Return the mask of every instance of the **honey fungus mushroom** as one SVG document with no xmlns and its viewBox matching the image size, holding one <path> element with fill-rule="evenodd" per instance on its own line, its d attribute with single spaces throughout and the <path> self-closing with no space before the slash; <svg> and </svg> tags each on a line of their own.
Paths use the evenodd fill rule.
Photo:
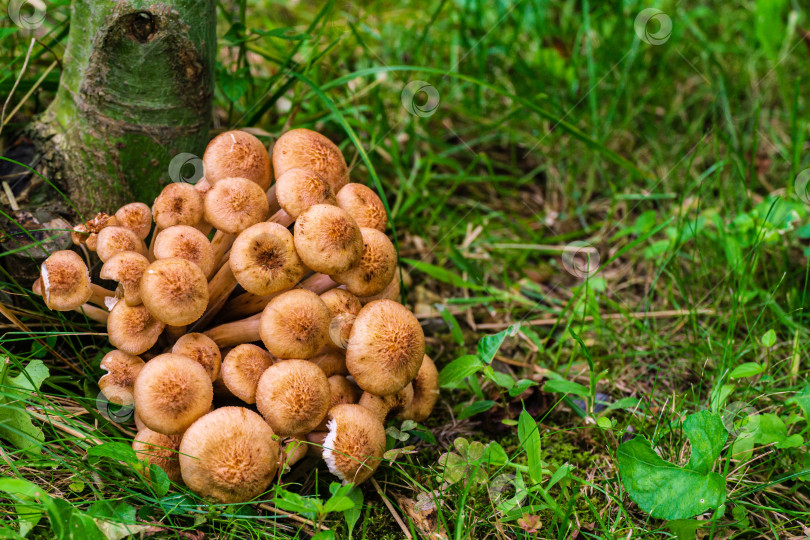
<svg viewBox="0 0 810 540">
<path fill-rule="evenodd" d="M 335 205 L 337 200 L 329 184 L 313 171 L 299 168 L 291 168 L 277 179 L 275 187 L 278 204 L 292 219 L 296 219 L 300 214 L 313 205 L 320 204 Z"/>
<path fill-rule="evenodd" d="M 127 353 L 137 355 L 142 354 L 155 345 L 164 328 L 165 324 L 154 317 L 144 305 L 130 306 L 125 302 L 117 302 L 110 313 L 107 322 L 108 339 L 113 346 Z"/>
<path fill-rule="evenodd" d="M 181 475 L 186 485 L 199 495 L 223 503 L 236 503 L 249 501 L 266 490 L 272 481 L 278 466 L 279 444 L 271 427 L 256 413 L 241 407 L 222 407 L 207 414 L 192 424 L 184 434 L 179 449 Z"/>
<path fill-rule="evenodd" d="M 391 300 L 378 300 L 365 305 L 354 321 L 346 353 L 346 364 L 350 373 L 361 388 L 375 395 L 384 396 L 398 392 L 414 379 L 421 365 L 425 349 L 424 333 L 417 319 L 407 308 Z"/>
<path fill-rule="evenodd" d="M 103 263 L 99 276 L 103 279 L 118 281 L 119 294 L 123 295 L 125 302 L 132 307 L 142 303 L 140 293 L 140 281 L 143 274 L 150 264 L 148 259 L 140 253 L 132 251 L 125 251 L 116 254 Z"/>
<path fill-rule="evenodd" d="M 347 271 L 358 263 L 364 250 L 361 230 L 348 213 L 336 206 L 318 204 L 310 207 L 299 215 L 294 225 L 294 237 L 296 250 L 306 266 L 316 272 L 332 275 Z"/>
<path fill-rule="evenodd" d="M 340 375 L 333 375 L 327 378 L 330 386 L 330 399 L 329 410 L 335 406 L 341 404 L 356 404 L 363 394 L 356 384 L 344 376 Z M 315 429 L 315 431 L 322 431 L 326 429 L 326 420 L 324 419 Z"/>
<path fill-rule="evenodd" d="M 213 398 L 213 387 L 208 373 L 202 365 L 187 357 L 170 353 L 166 353 L 153 358 L 143 368 L 135 381 L 134 390 L 135 407 L 142 422 L 152 430 L 168 435 L 183 433 L 193 422 L 210 410 Z"/>
<path fill-rule="evenodd" d="M 277 180 L 292 168 L 300 168 L 314 172 L 330 185 L 335 194 L 348 182 L 349 174 L 345 159 L 337 146 L 330 140 L 322 134 L 306 129 L 300 128 L 288 131 L 281 136 L 274 145 L 272 158 L 274 173 Z"/>
<path fill-rule="evenodd" d="M 259 295 L 267 295 L 288 289 L 293 286 L 303 277 L 306 269 L 296 251 L 292 234 L 284 227 L 278 224 L 265 222 L 254 225 L 241 233 L 233 244 L 229 261 L 230 267 L 237 282 L 247 291 Z"/>
<path fill-rule="evenodd" d="M 203 214 L 203 197 L 193 185 L 185 183 L 170 183 L 164 187 L 162 191 L 155 200 L 152 209 L 153 219 L 157 226 L 157 232 L 175 225 L 185 225 L 194 226 L 202 220 Z"/>
<path fill-rule="evenodd" d="M 89 274 L 87 267 L 79 255 L 69 250 L 53 252 L 42 264 L 40 268 L 41 289 L 44 300 L 49 309 L 60 311 L 69 311 L 80 307 L 90 299 L 93 293 L 91 286 Z"/>
<path fill-rule="evenodd" d="M 334 288 L 320 295 L 330 312 L 331 318 L 329 332 L 330 340 L 332 345 L 341 349 L 345 349 L 347 345 L 353 323 L 362 306 L 358 298 L 344 289 Z"/>
<path fill-rule="evenodd" d="M 241 177 L 224 178 L 216 183 L 206 195 L 204 202 L 204 218 L 221 232 L 232 234 L 237 234 L 249 227 L 266 219 L 268 211 L 267 195 L 256 183 Z"/>
<path fill-rule="evenodd" d="M 330 276 L 337 282 L 346 286 L 347 290 L 360 297 L 374 295 L 382 292 L 395 276 L 397 258 L 396 251 L 391 241 L 383 232 L 369 228 L 361 228 L 363 243 L 363 251 L 358 263 L 349 270 Z"/>
<path fill-rule="evenodd" d="M 328 411 L 331 397 L 331 389 L 327 377 L 319 367 L 305 360 L 294 359 L 277 362 L 266 369 L 260 378 L 256 391 L 256 404 L 259 411 L 278 436 L 297 436 L 311 432 L 323 419 Z"/>
<path fill-rule="evenodd" d="M 225 178 L 238 177 L 244 178 L 258 184 L 264 192 L 269 188 L 272 180 L 270 157 L 262 142 L 256 137 L 248 132 L 237 130 L 231 130 L 220 134 L 213 138 L 208 144 L 202 158 L 206 180 L 213 184 Z"/>
<path fill-rule="evenodd" d="M 385 448 L 386 437 L 384 425 L 371 411 L 359 405 L 349 404 L 341 404 L 330 409 L 327 418 L 328 432 L 323 442 L 323 457 L 330 471 L 345 483 L 361 484 L 373 474 L 381 462 Z"/>
<path fill-rule="evenodd" d="M 208 238 L 196 228 L 186 225 L 175 225 L 162 230 L 156 236 L 153 248 L 155 259 L 181 258 L 197 265 L 202 271 L 205 276 L 209 275 L 213 269 L 214 263 L 214 253 Z"/>
<path fill-rule="evenodd" d="M 127 228 L 119 226 L 109 226 L 101 230 L 98 235 L 96 251 L 100 259 L 105 262 L 118 253 L 128 251 L 133 251 L 145 255 L 147 251 L 146 247 L 142 239 L 131 230 Z"/>
<path fill-rule="evenodd" d="M 140 460 L 144 460 L 151 465 L 155 465 L 164 470 L 171 481 L 177 483 L 181 480 L 178 449 L 181 441 L 181 435 L 165 435 L 147 428 L 142 428 L 136 435 L 131 446 Z"/>
<path fill-rule="evenodd" d="M 219 376 L 222 362 L 221 352 L 219 348 L 213 340 L 201 333 L 192 332 L 181 336 L 174 344 L 171 351 L 174 354 L 185 356 L 195 361 L 204 367 L 212 381 L 216 380 Z"/>
<path fill-rule="evenodd" d="M 235 396 L 248 404 L 256 403 L 256 392 L 259 381 L 262 375 L 275 361 L 272 355 L 260 347 L 252 344 L 240 344 L 227 353 L 222 366 L 222 380 L 228 390 Z"/>
<path fill-rule="evenodd" d="M 385 231 L 388 219 L 385 207 L 381 199 L 375 192 L 365 185 L 356 183 L 348 183 L 336 194 L 336 204 L 350 215 L 357 223 L 361 227 L 373 228 L 381 231 Z"/>
<path fill-rule="evenodd" d="M 280 359 L 306 359 L 315 356 L 327 342 L 330 322 L 330 312 L 318 295 L 311 291 L 300 289 L 293 289 L 279 295 L 269 302 L 260 317 L 260 332 L 261 338 L 269 352 Z"/>
<path fill-rule="evenodd" d="M 134 385 L 135 380 L 146 363 L 139 357 L 116 349 L 106 354 L 100 364 L 100 368 L 108 372 L 99 379 L 98 385 L 102 393 L 109 402 L 119 405 L 132 405 L 133 401 Z"/>
<path fill-rule="evenodd" d="M 421 422 L 428 418 L 434 408 L 439 396 L 439 388 L 438 381 L 439 375 L 435 364 L 429 356 L 425 355 L 420 368 L 415 378 L 411 383 L 413 390 L 413 397 L 410 404 L 403 409 L 399 416 L 404 419 Z"/>
<path fill-rule="evenodd" d="M 412 384 L 408 384 L 407 386 L 395 393 L 384 396 L 378 396 L 368 392 L 364 392 L 357 403 L 374 413 L 377 418 L 383 423 L 388 419 L 396 415 L 401 413 L 411 406 L 414 396 L 414 390 Z"/>
<path fill-rule="evenodd" d="M 208 304 L 208 284 L 202 270 L 196 265 L 180 258 L 160 259 L 151 264 L 143 274 L 140 285 L 140 293 L 143 303 L 156 318 L 169 325 L 180 326 L 190 324 L 202 316 Z"/>
<path fill-rule="evenodd" d="M 142 240 L 148 236 L 151 229 L 152 221 L 152 213 L 150 208 L 146 204 L 138 202 L 133 202 L 123 206 L 115 213 L 115 217 L 119 225 L 131 230 Z"/>
</svg>

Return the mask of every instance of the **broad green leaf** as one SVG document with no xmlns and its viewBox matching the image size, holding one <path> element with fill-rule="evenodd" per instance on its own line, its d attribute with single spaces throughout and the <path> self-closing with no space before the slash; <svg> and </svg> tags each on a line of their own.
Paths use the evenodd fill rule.
<svg viewBox="0 0 810 540">
<path fill-rule="evenodd" d="M 498 333 L 482 337 L 478 342 L 477 351 L 478 358 L 483 362 L 487 364 L 491 363 L 504 341 L 508 335 L 514 335 L 519 326 L 520 325 L 513 325 L 508 328 Z"/>
<path fill-rule="evenodd" d="M 617 459 L 622 482 L 632 500 L 653 517 L 670 520 L 687 519 L 717 507 L 725 501 L 726 495 L 725 477 L 711 471 L 714 463 L 720 455 L 728 435 L 719 415 L 709 411 L 702 411 L 686 418 L 683 425 L 684 432 L 691 444 L 691 457 L 686 466 L 680 467 L 663 459 L 654 451 L 646 438 L 639 436 L 620 445 L 617 452 Z"/>
<path fill-rule="evenodd" d="M 43 381 L 49 376 L 49 371 L 45 364 L 40 360 L 33 360 L 24 368 L 23 372 L 13 377 L 9 377 L 8 380 L 13 386 L 22 390 L 35 391 L 39 390 Z"/>
<path fill-rule="evenodd" d="M 810 418 L 810 384 L 806 384 L 801 391 L 787 400 L 786 403 L 791 404 L 795 404 L 799 406 L 802 410 L 807 418 Z"/>
<path fill-rule="evenodd" d="M 634 408 L 638 406 L 640 402 L 639 398 L 631 397 L 624 397 L 626 398 L 621 398 L 609 404 L 607 407 L 608 410 L 616 410 Z"/>
<path fill-rule="evenodd" d="M 305 497 L 287 490 L 279 489 L 279 496 L 272 500 L 273 504 L 283 510 L 290 512 L 298 513 L 310 519 L 315 519 L 319 509 L 322 507 L 322 501 L 313 497 Z"/>
<path fill-rule="evenodd" d="M 150 479 L 152 483 L 152 486 L 158 496 L 162 497 L 166 495 L 171 486 L 171 481 L 166 473 L 162 468 L 155 464 L 150 464 L 149 469 Z"/>
<path fill-rule="evenodd" d="M 44 436 L 42 430 L 33 424 L 31 416 L 24 408 L 0 402 L 0 437 L 4 438 L 16 447 L 30 454 L 39 454 L 41 451 L 41 444 L 44 440 Z"/>
<path fill-rule="evenodd" d="M 543 390 L 546 392 L 578 395 L 584 398 L 590 397 L 590 391 L 584 386 L 573 381 L 561 380 L 550 380 L 544 385 Z"/>
<path fill-rule="evenodd" d="M 348 494 L 348 496 L 354 503 L 353 507 L 348 509 L 343 512 L 344 518 L 347 524 L 348 532 L 348 538 L 351 539 L 353 529 L 360 517 L 364 500 L 362 490 L 354 486 Z"/>
<path fill-rule="evenodd" d="M 119 442 L 109 442 L 88 448 L 86 455 L 96 457 L 106 457 L 115 460 L 122 461 L 128 464 L 134 464 L 138 463 L 137 454 L 130 445 Z"/>
<path fill-rule="evenodd" d="M 687 519 L 681 519 L 677 520 L 668 521 L 666 525 L 678 540 L 695 540 L 697 531 L 703 522 L 697 520 Z"/>
<path fill-rule="evenodd" d="M 456 319 L 447 307 L 441 304 L 437 304 L 436 306 L 442 318 L 448 326 L 452 336 L 456 343 L 460 346 L 464 345 L 464 337 L 461 329 Z"/>
<path fill-rule="evenodd" d="M 529 387 L 537 385 L 536 382 L 529 379 L 521 379 L 516 381 L 513 387 L 508 390 L 510 397 L 515 397 L 521 394 L 526 391 Z"/>
<path fill-rule="evenodd" d="M 731 372 L 730 377 L 733 378 L 742 378 L 751 377 L 759 374 L 764 371 L 764 367 L 757 363 L 752 362 L 748 363 L 744 363 L 738 366 Z"/>
<path fill-rule="evenodd" d="M 476 415 L 486 411 L 490 409 L 495 405 L 495 401 L 486 400 L 484 401 L 478 401 L 464 408 L 458 415 L 457 419 L 462 420 Z"/>
<path fill-rule="evenodd" d="M 518 435 L 521 445 L 527 454 L 529 477 L 533 484 L 541 484 L 542 478 L 541 442 L 538 425 L 532 416 L 524 409 L 520 414 L 518 422 Z"/>
<path fill-rule="evenodd" d="M 483 367 L 483 363 L 475 355 L 466 355 L 452 361 L 442 369 L 439 375 L 439 386 L 446 387 L 453 385 L 474 374 Z"/>
<path fill-rule="evenodd" d="M 769 329 L 762 337 L 762 344 L 766 347 L 771 347 L 775 345 L 776 341 L 776 334 L 773 329 Z"/>
<path fill-rule="evenodd" d="M 785 35 L 785 28 L 782 11 L 787 4 L 787 0 L 757 0 L 755 11 L 755 31 L 763 49 L 771 62 L 778 62 L 778 54 L 781 42 Z"/>
</svg>

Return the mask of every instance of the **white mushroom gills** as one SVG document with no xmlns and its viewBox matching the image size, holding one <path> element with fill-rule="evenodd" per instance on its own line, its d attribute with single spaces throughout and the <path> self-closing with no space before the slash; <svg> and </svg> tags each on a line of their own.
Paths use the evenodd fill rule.
<svg viewBox="0 0 810 540">
<path fill-rule="evenodd" d="M 330 472 L 338 477 L 345 482 L 346 480 L 345 476 L 337 468 L 335 461 L 334 448 L 337 436 L 337 421 L 333 418 L 327 421 L 327 427 L 328 433 L 323 442 L 323 457 Z"/>
</svg>

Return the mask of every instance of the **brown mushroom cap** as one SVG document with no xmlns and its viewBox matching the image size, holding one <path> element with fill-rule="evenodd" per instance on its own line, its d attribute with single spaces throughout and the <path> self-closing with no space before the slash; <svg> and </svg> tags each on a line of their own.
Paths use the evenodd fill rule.
<svg viewBox="0 0 810 540">
<path fill-rule="evenodd" d="M 155 317 L 167 324 L 174 326 L 182 326 L 192 323 L 202 316 L 208 304 L 208 283 L 201 269 L 196 265 L 180 258 L 160 259 L 151 264 L 144 273 L 140 285 L 140 292 L 143 303 Z"/>
<path fill-rule="evenodd" d="M 341 349 L 346 348 L 354 320 L 362 307 L 356 296 L 343 289 L 336 288 L 319 295 L 330 310 L 331 319 L 329 333 L 332 344 Z"/>
<path fill-rule="evenodd" d="M 41 288 L 46 305 L 52 310 L 67 311 L 77 308 L 89 300 L 93 293 L 91 286 L 89 273 L 86 265 L 78 254 L 69 250 L 55 251 L 42 263 L 40 270 Z"/>
<path fill-rule="evenodd" d="M 164 328 L 165 324 L 153 316 L 144 305 L 130 306 L 125 302 L 117 302 L 109 314 L 107 325 L 108 337 L 111 344 L 118 349 L 127 353 L 137 355 L 142 354 L 155 345 Z"/>
<path fill-rule="evenodd" d="M 318 204 L 336 205 L 336 198 L 329 184 L 313 171 L 299 168 L 294 168 L 287 171 L 276 180 L 276 197 L 281 208 L 290 216 L 295 219 L 304 211 L 311 206 Z"/>
<path fill-rule="evenodd" d="M 397 268 L 395 268 L 394 276 L 387 286 L 380 292 L 374 295 L 358 297 L 362 305 L 369 303 L 375 300 L 383 299 L 387 299 L 399 302 L 401 297 L 401 285 L 399 272 Z"/>
<path fill-rule="evenodd" d="M 328 378 L 330 386 L 330 402 L 329 409 L 340 404 L 353 404 L 357 403 L 363 393 L 354 382 L 341 375 L 333 375 Z M 326 424 L 326 418 L 315 428 L 315 431 L 324 431 L 327 429 Z"/>
<path fill-rule="evenodd" d="M 315 292 L 301 289 L 293 289 L 277 296 L 270 301 L 262 313 L 260 323 L 260 332 L 261 338 L 270 353 L 281 359 L 298 358 L 310 358 L 316 355 L 327 342 L 330 322 L 329 310 Z"/>
<path fill-rule="evenodd" d="M 256 390 L 261 376 L 275 361 L 272 355 L 260 347 L 252 344 L 242 344 L 233 348 L 225 357 L 222 368 L 222 379 L 226 387 L 232 394 L 246 403 L 251 404 L 256 403 Z"/>
<path fill-rule="evenodd" d="M 181 480 L 178 449 L 181 441 L 181 435 L 165 435 L 145 427 L 137 433 L 131 447 L 138 455 L 139 459 L 146 460 L 150 465 L 154 464 L 164 470 L 171 481 L 177 483 Z"/>
<path fill-rule="evenodd" d="M 336 204 L 352 216 L 360 227 L 374 228 L 381 231 L 385 231 L 388 219 L 385 207 L 379 196 L 371 189 L 363 184 L 353 183 L 348 183 L 336 194 Z"/>
<path fill-rule="evenodd" d="M 310 359 L 310 361 L 320 367 L 328 377 L 335 375 L 348 375 L 349 373 L 346 367 L 345 352 L 341 350 L 332 348 L 328 348 Z"/>
<path fill-rule="evenodd" d="M 266 369 L 259 380 L 255 395 L 257 408 L 267 422 L 279 436 L 290 436 L 301 435 L 311 432 L 324 418 L 329 408 L 330 398 L 330 386 L 326 376 L 320 368 L 308 361 L 295 359 L 277 362 Z"/>
<path fill-rule="evenodd" d="M 415 378 L 412 382 L 413 390 L 413 398 L 411 404 L 405 408 L 400 415 L 401 418 L 418 422 L 424 421 L 431 413 L 439 397 L 438 371 L 434 363 L 431 358 L 425 355 L 420 368 Z"/>
<path fill-rule="evenodd" d="M 395 248 L 390 240 L 383 232 L 369 228 L 360 228 L 363 240 L 363 252 L 358 264 L 344 272 L 330 276 L 337 282 L 346 286 L 347 290 L 358 296 L 368 296 L 377 294 L 384 290 L 390 283 L 394 276 L 396 269 L 397 256 Z"/>
<path fill-rule="evenodd" d="M 222 407 L 200 418 L 184 434 L 180 446 L 180 467 L 184 483 L 198 495 L 224 503 L 246 502 L 264 492 L 273 480 L 278 464 L 279 444 L 271 428 L 258 414 L 241 407 Z"/>
<path fill-rule="evenodd" d="M 99 232 L 96 250 L 100 259 L 105 262 L 118 253 L 128 251 L 133 251 L 145 255 L 147 251 L 146 247 L 142 239 L 131 230 L 127 228 L 119 226 L 110 226 L 103 229 Z"/>
<path fill-rule="evenodd" d="M 151 229 L 152 221 L 152 213 L 150 208 L 146 204 L 138 202 L 134 202 L 123 206 L 115 213 L 115 217 L 120 225 L 133 231 L 142 240 L 148 236 Z"/>
<path fill-rule="evenodd" d="M 407 308 L 391 300 L 377 300 L 366 305 L 360 312 L 354 322 L 346 352 L 346 363 L 349 371 L 359 386 L 370 393 L 383 396 L 395 393 L 406 386 L 416 376 L 424 356 L 425 346 L 424 333 L 418 320 Z"/>
<path fill-rule="evenodd" d="M 225 178 L 240 177 L 247 179 L 257 184 L 265 191 L 271 186 L 271 165 L 268 151 L 258 138 L 247 132 L 238 130 L 231 130 L 218 135 L 209 142 L 203 156 L 203 162 L 206 179 L 213 184 Z"/>
<path fill-rule="evenodd" d="M 145 364 L 140 357 L 117 350 L 113 350 L 107 353 L 103 358 L 100 364 L 100 368 L 108 372 L 99 379 L 98 385 L 103 395 L 112 403 L 125 406 L 132 405 L 135 379 Z"/>
<path fill-rule="evenodd" d="M 266 193 L 258 184 L 244 178 L 234 177 L 219 180 L 205 196 L 204 205 L 204 213 L 205 219 L 220 231 L 231 234 L 238 234 L 249 227 L 266 219 L 269 209 Z"/>
<path fill-rule="evenodd" d="M 274 145 L 272 158 L 275 177 L 279 178 L 289 170 L 293 168 L 300 168 L 314 172 L 330 185 L 335 194 L 348 182 L 348 169 L 345 159 L 337 146 L 330 140 L 319 133 L 306 129 L 293 129 L 283 134 Z"/>
<path fill-rule="evenodd" d="M 219 376 L 222 360 L 221 353 L 218 346 L 211 338 L 200 333 L 189 333 L 180 337 L 173 346 L 171 352 L 177 354 L 190 358 L 203 366 L 208 374 L 212 381 L 216 380 Z"/>
<path fill-rule="evenodd" d="M 236 238 L 232 247 L 229 262 L 231 270 L 238 283 L 248 292 L 258 295 L 269 295 L 292 287 L 303 277 L 306 269 L 296 251 L 292 233 L 280 224 L 264 222 L 249 227 Z"/>
<path fill-rule="evenodd" d="M 211 379 L 203 366 L 191 359 L 177 354 L 167 353 L 151 359 L 144 367 L 136 379 L 134 388 L 135 406 L 139 416 L 145 425 L 153 430 L 167 435 L 180 434 L 199 418 L 208 412 L 211 407 L 213 398 L 213 389 Z"/>
<path fill-rule="evenodd" d="M 124 251 L 114 255 L 103 264 L 100 271 L 100 277 L 104 279 L 118 281 L 119 285 L 119 292 L 123 292 L 123 297 L 127 304 L 134 306 L 141 304 L 140 289 L 140 281 L 143 274 L 150 264 L 148 259 L 142 254 L 132 251 Z"/>
<path fill-rule="evenodd" d="M 405 410 L 411 405 L 414 395 L 412 384 L 409 384 L 396 393 L 385 396 L 378 396 L 365 391 L 359 399 L 358 404 L 372 411 L 383 423 L 388 419 Z"/>
<path fill-rule="evenodd" d="M 196 228 L 188 225 L 176 225 L 165 229 L 157 234 L 154 244 L 154 254 L 156 259 L 179 258 L 184 259 L 199 266 L 203 273 L 207 276 L 212 271 L 214 263 L 214 253 L 208 238 Z"/>
<path fill-rule="evenodd" d="M 201 221 L 203 216 L 203 199 L 201 194 L 193 185 L 185 183 L 172 183 L 165 186 L 153 203 L 152 212 L 154 221 L 161 230 L 176 225 L 195 225 Z"/>
<path fill-rule="evenodd" d="M 328 433 L 323 443 L 323 456 L 330 471 L 344 482 L 359 485 L 370 477 L 381 463 L 386 441 L 385 429 L 381 421 L 370 411 L 359 405 L 349 404 L 341 404 L 330 409 L 327 418 Z"/>
<path fill-rule="evenodd" d="M 294 225 L 294 238 L 296 250 L 306 266 L 317 272 L 331 275 L 344 272 L 357 264 L 363 252 L 363 237 L 360 229 L 348 213 L 336 206 L 318 204 L 310 207 L 299 215 Z"/>
</svg>

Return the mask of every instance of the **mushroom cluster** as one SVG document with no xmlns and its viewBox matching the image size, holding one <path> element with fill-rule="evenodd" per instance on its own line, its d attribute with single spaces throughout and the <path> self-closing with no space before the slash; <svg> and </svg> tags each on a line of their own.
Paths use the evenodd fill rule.
<svg viewBox="0 0 810 540">
<path fill-rule="evenodd" d="M 101 279 L 118 282 L 114 291 L 92 283 L 86 263 L 75 251 L 57 251 L 43 263 L 34 289 L 53 310 L 76 310 L 105 325 L 113 349 L 102 359 L 99 388 L 109 402 L 133 407 L 138 432 L 132 446 L 142 457 L 205 498 L 227 503 L 248 501 L 266 490 L 276 475 L 309 453 L 321 454 L 329 470 L 345 483 L 359 484 L 369 478 L 380 464 L 386 444 L 384 423 L 393 417 L 422 421 L 430 415 L 438 396 L 438 372 L 425 351 L 425 335 L 415 316 L 401 302 L 396 250 L 385 232 L 388 217 L 380 197 L 365 185 L 349 182 L 349 171 L 339 148 L 323 134 L 298 128 L 281 135 L 270 154 L 256 137 L 244 131 L 225 131 L 210 142 L 203 157 L 204 177 L 198 184 L 170 183 L 150 207 L 138 201 L 74 227 L 73 242 L 99 255 Z"/>
</svg>

